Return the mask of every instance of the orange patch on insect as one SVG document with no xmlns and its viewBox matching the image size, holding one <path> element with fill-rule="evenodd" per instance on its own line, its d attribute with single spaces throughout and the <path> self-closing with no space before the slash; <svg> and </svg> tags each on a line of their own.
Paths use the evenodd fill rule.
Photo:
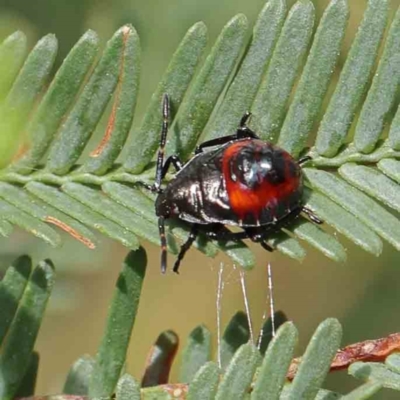
<svg viewBox="0 0 400 400">
<path fill-rule="evenodd" d="M 232 210 L 242 219 L 247 214 L 253 214 L 257 220 L 262 210 L 268 208 L 272 210 L 276 207 L 277 203 L 284 200 L 298 189 L 300 182 L 300 177 L 291 177 L 288 165 L 293 160 L 289 154 L 284 152 L 282 157 L 287 161 L 285 175 L 289 178 L 278 184 L 270 183 L 266 177 L 254 190 L 237 180 L 233 180 L 231 175 L 230 166 L 230 160 L 248 144 L 250 140 L 244 140 L 231 144 L 225 151 L 223 157 L 223 171 L 230 203 Z M 260 146 L 264 145 L 264 142 L 260 141 Z"/>
</svg>

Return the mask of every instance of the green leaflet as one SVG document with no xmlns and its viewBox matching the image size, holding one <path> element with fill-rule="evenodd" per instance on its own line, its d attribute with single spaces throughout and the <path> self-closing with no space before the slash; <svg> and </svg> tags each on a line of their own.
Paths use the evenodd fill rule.
<svg viewBox="0 0 400 400">
<path fill-rule="evenodd" d="M 230 85 L 223 102 L 206 131 L 204 138 L 206 140 L 231 134 L 235 131 L 243 114 L 250 109 L 265 70 L 271 57 L 274 48 L 286 16 L 287 8 L 284 0 L 269 0 L 260 13 L 253 30 L 251 44 L 247 52 L 233 81 Z"/>
<path fill-rule="evenodd" d="M 307 206 L 311 208 L 322 220 L 335 228 L 339 232 L 367 251 L 377 256 L 382 252 L 382 242 L 376 234 L 372 231 L 362 222 L 353 215 L 327 197 L 316 191 L 308 191 Z"/>
<path fill-rule="evenodd" d="M 378 168 L 385 174 L 396 181 L 400 183 L 400 161 L 392 159 L 382 159 L 378 164 Z"/>
<path fill-rule="evenodd" d="M 298 333 L 293 323 L 289 322 L 279 328 L 274 338 L 270 343 L 266 352 L 260 369 L 258 372 L 256 383 L 251 396 L 251 400 L 261 400 L 267 398 L 271 400 L 278 399 L 286 379 L 286 374 L 293 356 L 294 349 L 297 343 L 298 337 Z"/>
<path fill-rule="evenodd" d="M 219 373 L 219 369 L 216 363 L 212 362 L 208 362 L 202 366 L 193 379 L 189 387 L 188 395 L 187 396 L 187 400 L 214 400 L 220 378 Z"/>
<path fill-rule="evenodd" d="M 32 354 L 33 348 L 47 302 L 53 286 L 54 280 L 54 271 L 52 263 L 47 260 L 40 263 L 35 269 L 30 278 L 21 300 L 21 305 L 18 309 L 9 330 L 7 337 L 2 346 L 0 358 L 0 399 L 9 400 L 13 399 L 27 371 Z"/>
<path fill-rule="evenodd" d="M 250 334 L 247 316 L 244 312 L 238 311 L 231 319 L 229 323 L 226 327 L 222 337 L 219 352 L 220 352 L 217 356 L 218 360 L 221 360 L 221 368 L 224 370 L 227 366 L 231 360 L 236 351 L 239 347 L 247 342 L 250 338 Z"/>
<path fill-rule="evenodd" d="M 341 176 L 356 187 L 362 190 L 373 197 L 378 199 L 385 204 L 397 211 L 400 211 L 400 186 L 374 168 L 348 163 L 339 168 L 339 172 Z"/>
<path fill-rule="evenodd" d="M 386 25 L 388 4 L 387 0 L 368 0 L 368 7 L 348 55 L 337 85 L 321 123 L 318 133 L 316 143 L 316 149 L 319 154 L 328 157 L 332 157 L 336 155 L 344 141 L 349 129 L 357 108 L 360 104 L 362 97 L 365 92 L 367 85 L 375 60 L 380 42 Z"/>
<path fill-rule="evenodd" d="M 260 364 L 261 357 L 257 348 L 252 343 L 248 343 L 241 346 L 235 354 L 228 366 L 224 374 L 214 399 L 219 400 L 242 398 L 248 390 L 257 366 Z"/>
<path fill-rule="evenodd" d="M 314 398 L 322 384 L 329 370 L 331 361 L 340 345 L 342 334 L 342 330 L 339 322 L 335 319 L 331 318 L 326 320 L 319 325 L 308 345 L 298 370 L 292 383 L 290 389 L 289 399 L 310 398 Z"/>
<path fill-rule="evenodd" d="M 56 174 L 61 175 L 66 174 L 82 153 L 90 137 L 101 117 L 109 100 L 117 85 L 120 72 L 119 63 L 115 63 L 115 59 L 121 62 L 122 54 L 125 49 L 125 43 L 126 27 L 122 27 L 114 35 L 107 44 L 102 56 L 81 94 L 75 103 L 73 108 L 62 125 L 58 134 L 57 140 L 53 142 L 48 156 L 48 160 L 46 165 L 48 170 Z"/>
<path fill-rule="evenodd" d="M 182 359 L 180 368 L 179 379 L 180 382 L 191 383 L 196 374 L 205 363 L 210 360 L 211 350 L 211 332 L 204 326 L 197 326 L 190 334 L 186 344 L 182 352 Z"/>
<path fill-rule="evenodd" d="M 110 169 L 119 155 L 124 145 L 130 130 L 134 114 L 139 86 L 140 68 L 140 47 L 139 38 L 133 26 L 127 25 L 122 30 L 123 47 L 118 61 L 119 71 L 118 81 L 115 90 L 114 99 L 111 112 L 108 121 L 107 126 L 102 139 L 95 149 L 90 153 L 90 157 L 82 167 L 82 171 L 92 173 L 98 175 L 102 175 Z"/>
<path fill-rule="evenodd" d="M 23 130 L 29 115 L 39 94 L 43 89 L 50 73 L 57 51 L 58 45 L 55 36 L 50 34 L 42 38 L 31 52 L 25 62 L 0 109 L 0 129 L 2 133 L 0 141 L 0 167 L 4 167 L 9 164 L 22 142 Z M 16 64 L 19 61 L 15 60 Z"/>
<path fill-rule="evenodd" d="M 346 0 L 333 0 L 329 4 L 322 17 L 317 30 L 315 34 L 305 67 L 297 87 L 295 95 L 285 119 L 279 138 L 278 144 L 285 149 L 295 157 L 298 157 L 305 147 L 308 136 L 320 111 L 321 105 L 327 90 L 331 75 L 334 70 L 339 54 L 349 15 L 348 5 Z"/>
<path fill-rule="evenodd" d="M 194 80 L 190 91 L 182 103 L 178 118 L 170 132 L 167 150 L 169 154 L 176 153 L 182 156 L 182 158 L 187 158 L 195 146 L 225 85 L 235 66 L 244 45 L 245 35 L 248 27 L 247 18 L 243 15 L 238 15 L 231 19 L 226 25 L 221 32 L 197 76 Z"/>
<path fill-rule="evenodd" d="M 28 214 L 20 209 L 9 203 L 0 199 L 0 216 L 15 225 L 20 227 L 25 230 L 42 239 L 53 247 L 57 247 L 61 245 L 61 237 L 51 228 L 46 224 Z"/>
<path fill-rule="evenodd" d="M 139 303 L 140 295 L 146 269 L 147 257 L 143 248 L 140 248 L 136 251 L 131 251 L 126 258 L 123 267 L 116 284 L 116 288 L 109 311 L 106 328 L 97 354 L 90 381 L 88 393 L 90 397 L 108 397 L 113 394 L 123 367 L 125 363 L 126 354 Z"/>
<path fill-rule="evenodd" d="M 207 40 L 207 28 L 201 21 L 190 28 L 183 39 L 173 56 L 151 100 L 139 129 L 133 132 L 129 146 L 127 157 L 124 163 L 124 169 L 133 173 L 138 173 L 142 171 L 151 160 L 158 147 L 162 123 L 161 100 L 165 92 L 169 95 L 171 106 L 171 111 L 174 116 L 181 103 L 187 89 L 191 81 L 205 47 Z"/>
<path fill-rule="evenodd" d="M 95 229 L 96 229 L 112 238 L 117 240 L 126 246 L 132 248 L 139 248 L 139 243 L 135 235 L 125 230 L 120 226 L 97 213 L 76 200 L 63 193 L 54 187 L 45 185 L 37 182 L 32 182 L 25 186 L 29 192 L 35 195 L 45 202 L 51 204 L 57 204 L 59 209 L 72 217 Z"/>
<path fill-rule="evenodd" d="M 39 355 L 37 351 L 32 351 L 27 370 L 18 388 L 16 395 L 16 397 L 26 397 L 34 395 L 39 365 Z"/>
<path fill-rule="evenodd" d="M 115 396 L 116 400 L 141 400 L 140 388 L 139 384 L 129 374 L 125 374 L 119 379 L 118 383 Z"/>
<path fill-rule="evenodd" d="M 89 384 L 92 374 L 95 363 L 95 360 L 91 356 L 85 355 L 81 357 L 72 365 L 65 382 L 63 390 L 63 393 L 68 394 L 83 395 L 87 395 L 88 393 Z"/>
<path fill-rule="evenodd" d="M 342 399 L 340 400 L 360 400 L 367 399 L 371 397 L 381 389 L 383 385 L 379 384 L 381 383 L 368 382 L 344 396 L 340 398 Z"/>
<path fill-rule="evenodd" d="M 346 252 L 342 245 L 332 236 L 325 232 L 315 224 L 307 221 L 296 221 L 293 225 L 293 231 L 295 235 L 302 239 L 306 241 L 313 246 L 317 248 L 322 252 L 328 257 L 336 261 L 343 262 L 346 260 Z"/>
<path fill-rule="evenodd" d="M 265 76 L 261 84 L 252 106 L 251 110 L 254 116 L 252 123 L 252 127 L 262 139 L 275 142 L 277 138 L 286 113 L 286 108 L 293 85 L 307 50 L 312 33 L 314 22 L 314 7 L 311 1 L 305 0 L 301 0 L 296 2 L 290 11 L 288 16 L 284 24 Z"/>
<path fill-rule="evenodd" d="M 377 383 L 385 387 L 397 390 L 400 390 L 400 374 L 392 371 L 387 367 L 383 364 L 377 363 L 372 363 L 356 362 L 351 365 L 348 370 L 349 374 L 361 380 L 365 381 L 367 380 L 372 383 Z"/>
<path fill-rule="evenodd" d="M 398 66 L 400 62 L 400 10 L 399 8 L 391 25 L 382 55 L 376 72 L 366 99 L 363 105 L 359 119 L 356 128 L 354 138 L 354 145 L 361 153 L 370 153 L 374 148 L 381 134 L 388 117 L 388 114 L 395 104 L 396 96 L 400 83 L 400 70 Z M 399 143 L 399 135 L 396 131 L 396 123 L 393 123 L 389 135 L 389 140 L 391 145 L 394 149 L 398 149 Z"/>
<path fill-rule="evenodd" d="M 30 147 L 26 153 L 12 165 L 12 169 L 24 174 L 28 174 L 36 166 L 37 166 L 48 149 L 52 141 L 63 118 L 76 99 L 78 92 L 83 81 L 88 73 L 97 54 L 99 44 L 99 40 L 95 32 L 89 30 L 80 39 L 67 56 L 52 82 L 34 115 L 27 128 L 30 138 Z"/>
<path fill-rule="evenodd" d="M 99 191 L 80 184 L 72 183 L 68 183 L 62 186 L 63 192 L 80 202 L 85 206 L 117 224 L 126 231 L 139 235 L 156 244 L 159 244 L 159 237 L 157 227 L 150 224 L 145 220 L 124 207 L 111 200 L 109 197 L 105 196 Z M 169 240 L 171 251 L 176 252 L 176 247 Z M 129 223 L 135 220 L 135 224 Z"/>
<path fill-rule="evenodd" d="M 312 186 L 326 195 L 336 202 L 340 204 L 383 238 L 400 250 L 400 222 L 391 214 L 370 198 L 341 179 L 333 175 L 323 171 L 319 171 L 307 168 L 305 169 L 306 175 Z"/>
<path fill-rule="evenodd" d="M 0 100 L 3 101 L 7 94 L 21 67 L 26 55 L 26 51 L 27 39 L 23 32 L 17 31 L 6 38 L 0 46 Z"/>
<path fill-rule="evenodd" d="M 27 256 L 21 256 L 15 260 L 7 270 L 6 274 L 0 282 L 0 302 L 2 306 L 2 311 L 0 315 L 0 345 L 2 344 L 11 324 L 21 298 L 28 282 L 32 266 L 31 259 Z"/>
</svg>

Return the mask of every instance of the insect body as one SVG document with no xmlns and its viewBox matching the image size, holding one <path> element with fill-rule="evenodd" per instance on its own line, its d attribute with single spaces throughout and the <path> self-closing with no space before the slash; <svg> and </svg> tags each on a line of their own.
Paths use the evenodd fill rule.
<svg viewBox="0 0 400 400">
<path fill-rule="evenodd" d="M 308 209 L 303 206 L 303 189 L 301 164 L 310 159 L 306 157 L 297 161 L 286 151 L 270 143 L 262 141 L 246 124 L 250 114 L 245 113 L 235 134 L 203 142 L 196 150 L 194 157 L 184 164 L 175 156 L 170 156 L 164 164 L 164 150 L 168 125 L 169 109 L 168 98 L 165 94 L 163 105 L 164 120 L 157 162 L 155 183 L 149 189 L 158 193 L 155 205 L 156 213 L 159 218 L 159 228 L 162 248 L 161 265 L 162 272 L 166 272 L 166 245 L 164 221 L 169 218 L 178 218 L 192 224 L 188 239 L 182 246 L 173 269 L 177 273 L 181 261 L 200 231 L 206 234 L 209 238 L 223 241 L 244 239 L 248 238 L 259 243 L 268 251 L 274 250 L 264 241 L 269 233 L 280 228 L 286 222 L 304 212 L 316 223 L 322 222 Z M 163 190 L 160 184 L 172 163 L 178 172 Z M 231 232 L 224 225 L 236 226 L 243 229 L 239 232 Z M 208 146 L 214 149 L 204 151 Z"/>
<path fill-rule="evenodd" d="M 283 218 L 294 209 L 301 207 L 302 194 L 301 170 L 297 162 L 292 159 L 290 155 L 281 149 L 257 139 L 244 138 L 229 142 L 213 150 L 195 155 L 175 176 L 168 184 L 163 192 L 159 194 L 156 203 L 156 209 L 157 215 L 167 217 L 177 217 L 188 222 L 203 225 L 211 224 L 234 225 L 242 227 L 254 227 L 271 224 Z"/>
</svg>

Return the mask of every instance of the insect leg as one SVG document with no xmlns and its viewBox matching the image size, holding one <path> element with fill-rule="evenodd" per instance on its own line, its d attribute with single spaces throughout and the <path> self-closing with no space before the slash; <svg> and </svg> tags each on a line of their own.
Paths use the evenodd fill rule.
<svg viewBox="0 0 400 400">
<path fill-rule="evenodd" d="M 240 121 L 238 129 L 236 135 L 237 133 L 237 138 L 248 138 L 259 139 L 258 135 L 253 131 L 249 128 L 247 124 L 252 115 L 251 113 L 247 111 L 242 117 Z"/>
<path fill-rule="evenodd" d="M 250 112 L 246 112 L 241 119 L 236 133 L 234 134 L 212 139 L 208 141 L 202 143 L 196 147 L 195 154 L 201 153 L 204 148 L 222 145 L 234 140 L 241 139 L 250 138 L 257 139 L 259 138 L 246 124 L 252 114 Z"/>
<path fill-rule="evenodd" d="M 203 149 L 209 147 L 217 146 L 225 144 L 231 141 L 237 140 L 238 138 L 237 133 L 230 135 L 217 138 L 206 141 L 197 146 L 195 150 L 195 154 L 197 154 L 202 153 Z"/>
<path fill-rule="evenodd" d="M 274 251 L 273 247 L 272 247 L 263 240 L 262 240 L 259 242 L 264 249 L 270 252 L 273 252 Z"/>
<path fill-rule="evenodd" d="M 239 124 L 239 128 L 243 128 L 247 127 L 247 123 L 251 117 L 252 114 L 248 111 L 247 111 L 242 117 Z"/>
<path fill-rule="evenodd" d="M 266 229 L 263 227 L 259 227 L 257 228 L 248 228 L 246 231 L 249 237 L 253 242 L 260 243 L 262 247 L 266 250 L 270 252 L 274 252 L 274 248 L 264 241 L 271 233 L 271 229 Z"/>
<path fill-rule="evenodd" d="M 305 157 L 301 157 L 298 161 L 298 164 L 301 165 L 313 159 L 312 158 L 311 156 L 303 156 Z"/>
<path fill-rule="evenodd" d="M 309 217 L 311 221 L 317 224 L 322 224 L 323 222 L 312 210 L 307 207 L 302 207 L 302 212 L 303 212 Z"/>
<path fill-rule="evenodd" d="M 236 232 L 232 232 L 223 226 L 219 226 L 217 225 L 215 226 L 209 227 L 209 229 L 204 231 L 205 235 L 210 239 L 217 241 L 236 241 L 249 238 L 248 234 L 244 231 Z"/>
<path fill-rule="evenodd" d="M 198 234 L 198 226 L 195 224 L 193 224 L 189 236 L 185 243 L 181 246 L 181 248 L 174 265 L 173 270 L 175 273 L 179 273 L 179 268 L 180 264 L 186 253 L 188 251 L 195 240 Z"/>
<path fill-rule="evenodd" d="M 168 157 L 163 166 L 161 175 L 161 179 L 163 179 L 167 173 L 171 165 L 172 164 L 176 170 L 177 171 L 181 170 L 183 166 L 183 164 L 177 156 L 173 155 L 169 157 Z"/>
<path fill-rule="evenodd" d="M 163 216 L 160 216 L 158 220 L 158 224 L 160 240 L 161 244 L 161 272 L 164 274 L 166 272 L 167 264 L 167 245 L 165 233 L 165 227 L 164 220 L 165 220 Z"/>
</svg>

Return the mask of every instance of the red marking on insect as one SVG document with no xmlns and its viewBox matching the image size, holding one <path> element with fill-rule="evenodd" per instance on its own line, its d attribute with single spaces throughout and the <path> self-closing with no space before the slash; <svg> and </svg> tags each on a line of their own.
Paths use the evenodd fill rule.
<svg viewBox="0 0 400 400">
<path fill-rule="evenodd" d="M 299 168 L 294 168 L 294 173 L 291 174 L 288 166 L 290 162 L 295 167 L 296 161 L 286 152 L 272 145 L 256 139 L 248 139 L 236 142 L 227 147 L 223 154 L 223 175 L 226 182 L 229 201 L 233 212 L 240 216 L 240 220 L 244 220 L 246 214 L 252 213 L 254 217 L 258 222 L 261 218 L 261 213 L 263 209 L 270 209 L 273 217 L 276 217 L 275 209 L 278 202 L 285 202 L 288 197 L 298 191 L 301 185 Z M 273 159 L 262 158 L 266 151 L 271 155 L 276 154 L 283 160 L 280 173 L 282 178 L 277 182 L 276 170 L 273 169 Z M 242 156 L 243 151 L 249 150 L 250 147 L 254 150 L 248 155 L 248 159 L 245 165 L 237 159 Z M 248 180 L 253 180 L 254 184 L 250 185 L 243 179 L 238 178 L 240 174 L 248 176 Z M 235 172 L 235 168 L 246 167 L 247 165 L 248 171 L 239 170 Z"/>
</svg>

